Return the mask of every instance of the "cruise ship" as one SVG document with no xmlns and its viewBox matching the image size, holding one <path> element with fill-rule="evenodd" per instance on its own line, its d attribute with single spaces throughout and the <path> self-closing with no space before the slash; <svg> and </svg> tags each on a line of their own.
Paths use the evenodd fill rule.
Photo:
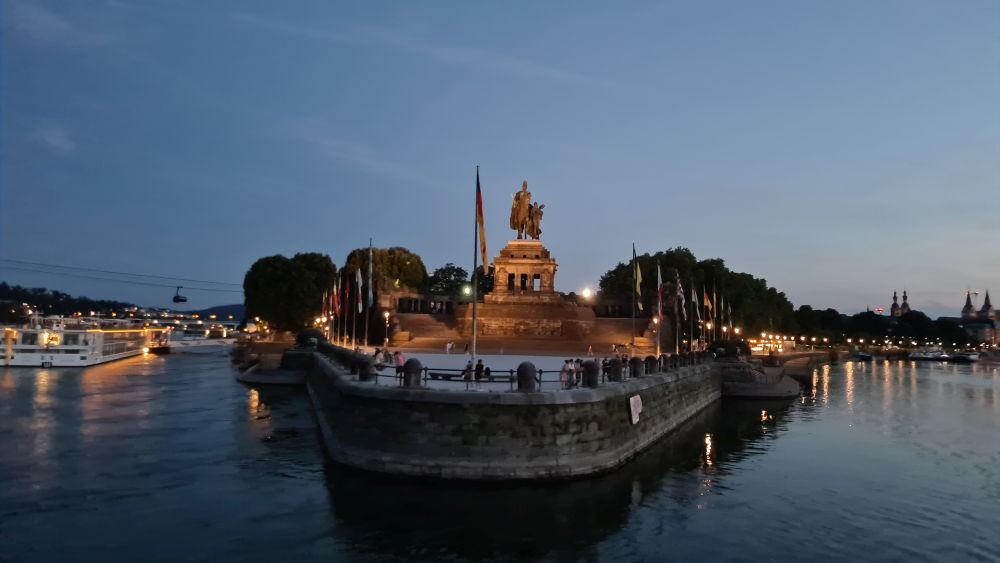
<svg viewBox="0 0 1000 563">
<path fill-rule="evenodd" d="M 17 367 L 80 367 L 101 364 L 150 352 L 169 350 L 169 337 L 173 327 L 146 327 L 133 321 L 91 318 L 35 317 L 25 326 L 3 328 L 3 341 L 2 360 L 4 366 Z"/>
</svg>

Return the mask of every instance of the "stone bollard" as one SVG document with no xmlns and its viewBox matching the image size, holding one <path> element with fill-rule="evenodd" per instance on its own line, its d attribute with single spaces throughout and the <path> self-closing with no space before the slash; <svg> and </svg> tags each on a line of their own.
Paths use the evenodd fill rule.
<svg viewBox="0 0 1000 563">
<path fill-rule="evenodd" d="M 583 377 L 582 384 L 584 387 L 595 388 L 599 386 L 599 374 L 600 368 L 597 362 L 593 360 L 588 360 L 583 363 Z"/>
<path fill-rule="evenodd" d="M 415 358 L 410 358 L 404 363 L 403 370 L 403 386 L 408 387 L 421 387 L 422 382 L 421 377 L 423 369 L 421 362 Z"/>
<path fill-rule="evenodd" d="M 525 361 L 520 364 L 517 369 L 517 390 L 520 392 L 532 392 L 536 390 L 536 381 L 537 371 L 535 366 L 530 362 Z"/>
<path fill-rule="evenodd" d="M 629 364 L 630 378 L 639 377 L 644 375 L 644 368 L 645 364 L 641 359 L 637 357 L 630 358 Z"/>
<path fill-rule="evenodd" d="M 374 381 L 377 376 L 377 372 L 375 368 L 373 359 L 359 354 L 356 358 L 359 371 L 358 373 L 360 381 Z"/>
<path fill-rule="evenodd" d="M 609 360 L 608 367 L 608 380 L 618 382 L 622 381 L 623 364 L 620 358 L 614 357 Z"/>
<path fill-rule="evenodd" d="M 645 370 L 647 374 L 652 374 L 660 372 L 656 356 L 650 355 L 645 358 Z"/>
</svg>

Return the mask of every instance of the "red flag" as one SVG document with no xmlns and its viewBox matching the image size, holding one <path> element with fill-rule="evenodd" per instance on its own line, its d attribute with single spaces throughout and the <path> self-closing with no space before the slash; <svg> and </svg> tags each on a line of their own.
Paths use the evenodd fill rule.
<svg viewBox="0 0 1000 563">
<path fill-rule="evenodd" d="M 333 288 L 330 292 L 330 314 L 336 317 L 340 317 L 340 304 L 337 302 L 341 299 L 337 295 L 337 283 L 335 279 L 333 283 Z"/>
<path fill-rule="evenodd" d="M 324 289 L 322 296 L 321 313 L 321 317 L 327 317 L 327 293 Z"/>
<path fill-rule="evenodd" d="M 485 273 L 488 268 L 489 259 L 487 254 L 485 228 L 484 227 L 484 219 L 482 197 L 478 170 L 477 166 L 476 205 L 476 219 L 478 227 L 480 246 L 481 256 Z"/>
</svg>

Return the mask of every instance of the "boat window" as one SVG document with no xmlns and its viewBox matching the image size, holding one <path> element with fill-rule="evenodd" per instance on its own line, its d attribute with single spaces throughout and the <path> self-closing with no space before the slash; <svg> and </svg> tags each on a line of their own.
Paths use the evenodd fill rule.
<svg viewBox="0 0 1000 563">
<path fill-rule="evenodd" d="M 78 345 L 80 336 L 79 334 L 64 334 L 64 345 Z"/>
<path fill-rule="evenodd" d="M 27 332 L 22 335 L 22 344 L 27 345 L 37 345 L 38 341 L 38 334 L 33 332 Z"/>
</svg>

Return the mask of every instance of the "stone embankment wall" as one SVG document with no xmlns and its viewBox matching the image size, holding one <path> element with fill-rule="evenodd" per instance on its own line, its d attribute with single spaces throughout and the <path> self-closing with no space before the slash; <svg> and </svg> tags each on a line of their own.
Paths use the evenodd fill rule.
<svg viewBox="0 0 1000 563">
<path fill-rule="evenodd" d="M 694 365 L 596 388 L 554 392 L 496 393 L 443 391 L 372 385 L 345 374 L 323 354 L 314 354 L 315 361 L 307 376 L 308 387 L 330 456 L 339 463 L 379 472 L 417 476 L 486 480 L 564 478 L 591 474 L 616 468 L 720 398 L 721 383 L 709 364 Z M 630 403 L 637 396 L 641 401 L 641 412 L 633 425 Z"/>
</svg>

